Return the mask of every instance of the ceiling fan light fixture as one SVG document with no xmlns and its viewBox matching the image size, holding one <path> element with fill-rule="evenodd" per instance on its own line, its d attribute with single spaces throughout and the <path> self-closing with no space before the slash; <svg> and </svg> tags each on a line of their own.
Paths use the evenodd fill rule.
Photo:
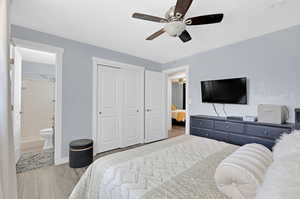
<svg viewBox="0 0 300 199">
<path fill-rule="evenodd" d="M 132 17 L 138 19 L 144 20 L 161 23 L 167 23 L 163 28 L 146 38 L 146 40 L 152 40 L 156 38 L 165 33 L 166 33 L 170 36 L 174 37 L 178 37 L 181 41 L 185 43 L 191 41 L 192 37 L 186 29 L 186 26 L 204 25 L 209 24 L 213 24 L 222 22 L 224 15 L 223 13 L 204 15 L 185 19 L 185 15 L 186 15 L 191 5 L 194 0 L 177 0 L 176 5 L 170 8 L 166 13 L 164 18 L 146 14 L 140 13 L 134 13 Z M 285 0 L 276 0 L 279 1 L 287 1 Z"/>
<path fill-rule="evenodd" d="M 186 24 L 181 21 L 173 21 L 175 22 L 171 22 L 165 25 L 164 30 L 171 36 L 176 37 L 182 34 L 182 33 L 186 28 Z"/>
</svg>

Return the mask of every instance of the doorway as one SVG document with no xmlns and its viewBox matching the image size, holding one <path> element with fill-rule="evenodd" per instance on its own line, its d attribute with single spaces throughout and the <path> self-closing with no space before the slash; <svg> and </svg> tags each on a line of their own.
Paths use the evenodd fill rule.
<svg viewBox="0 0 300 199">
<path fill-rule="evenodd" d="M 13 126 L 15 145 L 17 172 L 22 172 L 55 164 L 59 164 L 61 161 L 61 87 L 61 72 L 62 54 L 63 50 L 58 48 L 32 42 L 17 39 L 13 39 L 11 47 L 12 55 L 11 71 L 12 89 L 12 104 Z"/>
<path fill-rule="evenodd" d="M 180 67 L 172 69 L 166 70 L 163 72 L 167 74 L 168 79 L 167 84 L 168 91 L 167 96 L 168 106 L 167 115 L 168 137 L 170 138 L 186 134 L 189 134 L 189 113 L 188 86 L 189 81 L 188 74 L 189 67 L 187 66 L 185 67 Z"/>
</svg>

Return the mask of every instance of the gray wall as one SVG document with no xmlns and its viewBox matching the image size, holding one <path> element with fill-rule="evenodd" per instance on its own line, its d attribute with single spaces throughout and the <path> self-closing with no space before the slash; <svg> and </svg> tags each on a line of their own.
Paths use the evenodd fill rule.
<svg viewBox="0 0 300 199">
<path fill-rule="evenodd" d="M 226 105 L 226 109 L 229 115 L 257 115 L 257 104 L 279 104 L 288 105 L 290 112 L 290 121 L 294 121 L 294 107 L 300 107 L 300 26 L 296 26 L 285 30 L 273 33 L 245 41 L 232 45 L 213 50 L 182 59 L 162 65 L 164 69 L 180 66 L 189 65 L 190 69 L 189 75 L 190 79 L 189 96 L 191 104 L 191 114 L 199 114 L 214 115 L 213 109 L 210 104 L 205 104 L 201 102 L 201 95 L 200 81 L 203 80 L 238 77 L 248 77 L 249 81 L 249 105 Z M 220 113 L 223 113 L 220 105 L 216 107 Z"/>
<path fill-rule="evenodd" d="M 20 39 L 47 44 L 59 47 L 64 49 L 63 62 L 63 88 L 62 117 L 62 157 L 68 157 L 68 145 L 71 140 L 81 138 L 91 138 L 92 134 L 92 57 L 98 57 L 131 64 L 143 66 L 150 70 L 154 70 L 161 71 L 161 64 L 140 58 L 106 49 L 62 38 L 13 25 L 12 28 L 12 36 Z"/>
<path fill-rule="evenodd" d="M 179 109 L 183 109 L 183 84 L 175 83 L 173 81 L 172 86 L 172 104 L 177 105 L 175 106 Z"/>
</svg>

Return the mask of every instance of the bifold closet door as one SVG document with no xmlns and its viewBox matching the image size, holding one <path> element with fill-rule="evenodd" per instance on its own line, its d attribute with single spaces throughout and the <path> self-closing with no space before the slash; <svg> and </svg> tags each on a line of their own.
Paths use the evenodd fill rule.
<svg viewBox="0 0 300 199">
<path fill-rule="evenodd" d="M 167 138 L 166 114 L 166 75 L 160 72 L 146 71 L 145 74 L 145 142 L 151 142 Z"/>
<path fill-rule="evenodd" d="M 115 149 L 120 147 L 121 140 L 120 133 L 121 114 L 120 99 L 121 101 L 120 94 L 120 86 L 121 69 L 117 68 L 105 66 L 98 66 L 98 120 L 97 145 L 98 151 L 96 152 L 101 152 L 110 150 Z"/>
<path fill-rule="evenodd" d="M 144 71 L 127 70 L 123 70 L 122 75 L 122 89 L 123 93 L 121 98 L 123 99 L 122 108 L 122 122 L 121 139 L 122 147 L 126 147 L 131 145 L 138 144 L 143 142 L 144 132 L 143 102 L 144 96 L 143 98 L 144 92 Z"/>
</svg>

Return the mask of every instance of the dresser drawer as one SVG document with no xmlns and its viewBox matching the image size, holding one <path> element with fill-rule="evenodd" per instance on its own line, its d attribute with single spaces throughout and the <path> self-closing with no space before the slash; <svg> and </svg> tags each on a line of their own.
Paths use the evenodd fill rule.
<svg viewBox="0 0 300 199">
<path fill-rule="evenodd" d="M 271 148 L 275 145 L 275 141 L 273 140 L 262 138 L 255 137 L 243 135 L 231 134 L 229 136 L 229 142 L 233 144 L 242 145 L 240 146 L 247 144 L 255 143 L 263 145 L 271 150 L 273 149 Z"/>
<path fill-rule="evenodd" d="M 256 136 L 268 138 L 275 140 L 279 138 L 282 134 L 286 133 L 290 133 L 291 131 L 290 129 L 282 128 L 271 127 L 265 126 L 247 125 L 246 124 L 246 129 L 245 133 L 252 136 Z"/>
<path fill-rule="evenodd" d="M 213 139 L 224 142 L 228 142 L 229 140 L 229 133 L 217 131 L 211 131 L 209 134 L 209 136 L 212 140 Z"/>
<path fill-rule="evenodd" d="M 206 129 L 192 128 L 191 127 L 191 132 L 190 130 L 191 135 L 199 136 L 202 137 L 209 138 L 211 131 Z"/>
<path fill-rule="evenodd" d="M 215 121 L 215 128 L 216 130 L 229 132 L 236 133 L 243 133 L 244 131 L 244 124 L 240 123 L 229 122 L 221 121 Z"/>
<path fill-rule="evenodd" d="M 194 128 L 202 128 L 209 129 L 213 129 L 214 125 L 214 121 L 212 120 L 199 119 L 191 118 L 191 127 Z"/>
</svg>

